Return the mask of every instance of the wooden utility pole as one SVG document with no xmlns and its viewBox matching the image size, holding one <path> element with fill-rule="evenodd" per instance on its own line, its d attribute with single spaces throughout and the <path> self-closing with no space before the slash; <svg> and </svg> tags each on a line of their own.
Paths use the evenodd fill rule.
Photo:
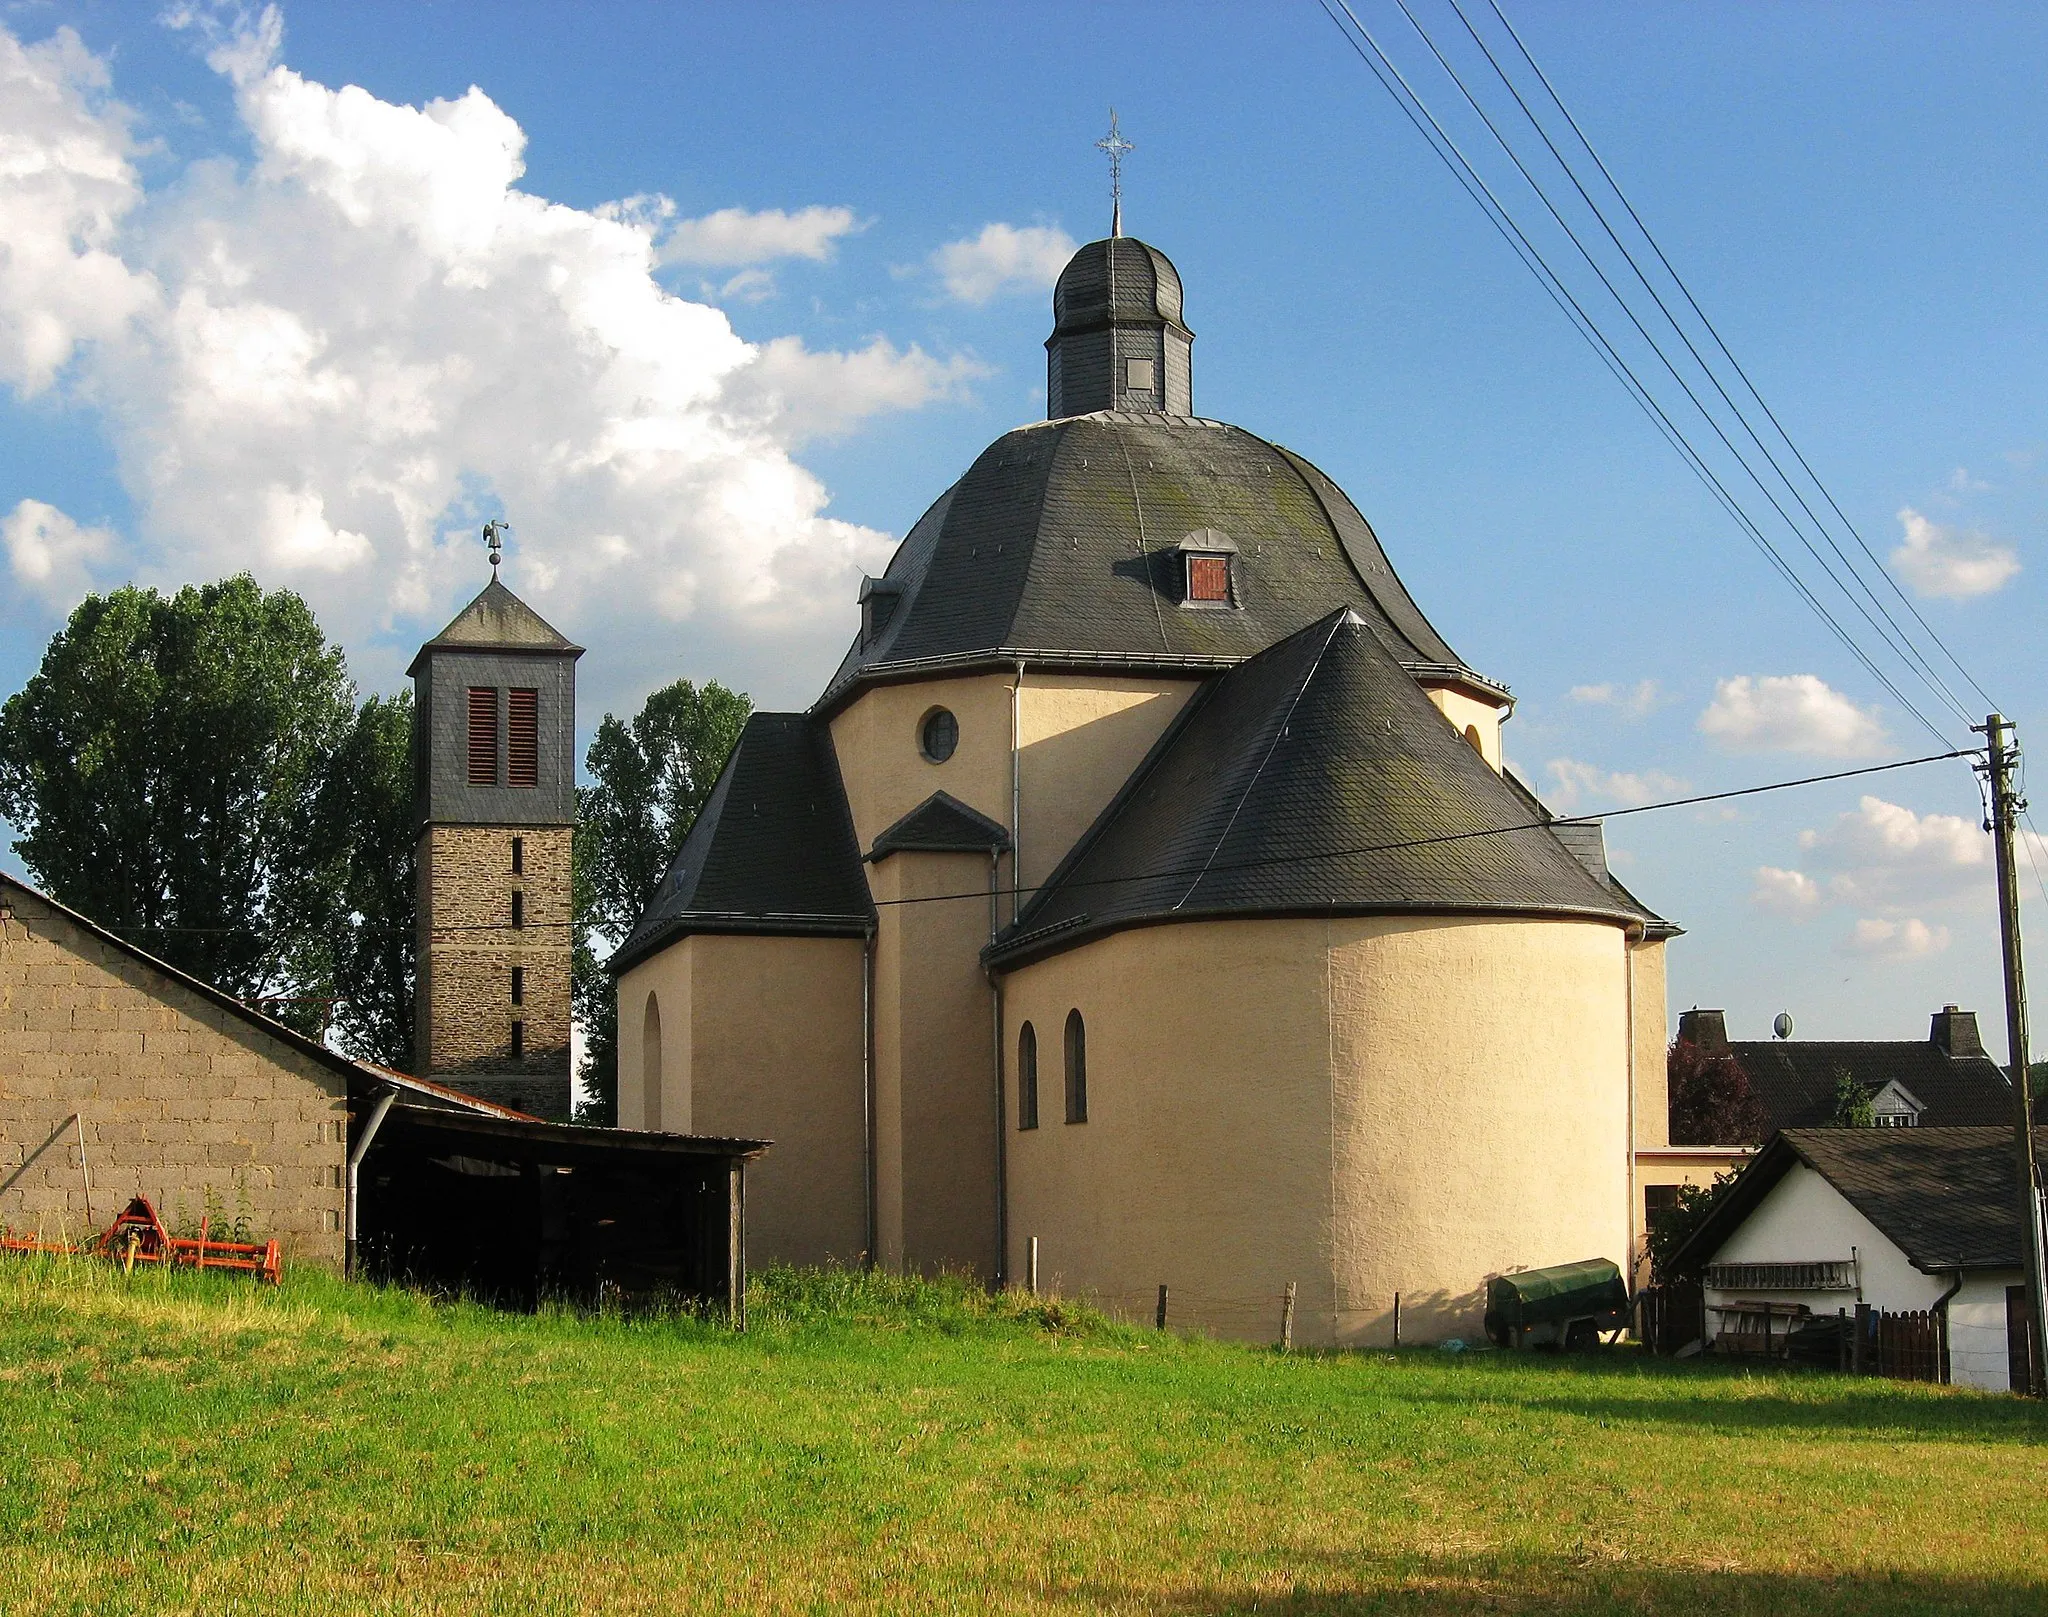
<svg viewBox="0 0 2048 1617">
<path fill-rule="evenodd" d="M 2032 1366 L 2032 1386 L 2013 1389 L 2036 1397 L 2048 1395 L 2043 1368 L 2044 1326 L 2048 1326 L 2048 1288 L 2042 1248 L 2041 1190 L 2034 1150 L 2027 1022 L 2015 854 L 2016 820 L 2025 805 L 2015 796 L 2013 778 L 2017 747 L 2010 723 L 1994 711 L 1979 730 L 1988 740 L 1984 768 L 1989 784 L 1991 812 L 1990 830 L 1994 838 L 2001 943 L 2006 1001 L 2009 1068 L 2013 1089 L 2022 1232 L 2021 1252 L 2033 1320 L 2033 1345 L 2025 1360 Z"/>
</svg>

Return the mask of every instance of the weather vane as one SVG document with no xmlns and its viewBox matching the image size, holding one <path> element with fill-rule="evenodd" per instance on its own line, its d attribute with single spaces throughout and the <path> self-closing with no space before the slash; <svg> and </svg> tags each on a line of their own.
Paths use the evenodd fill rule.
<svg viewBox="0 0 2048 1617">
<path fill-rule="evenodd" d="M 483 528 L 483 536 L 487 545 L 494 581 L 501 561 L 502 545 L 502 535 L 512 531 L 509 524 L 496 518 L 487 520 Z"/>
<path fill-rule="evenodd" d="M 1111 121 L 1108 134 L 1094 145 L 1109 156 L 1113 209 L 1112 237 L 1121 237 L 1121 168 L 1123 155 L 1135 149 L 1134 143 L 1128 141 L 1121 134 L 1116 110 L 1113 106 L 1110 110 Z"/>
</svg>

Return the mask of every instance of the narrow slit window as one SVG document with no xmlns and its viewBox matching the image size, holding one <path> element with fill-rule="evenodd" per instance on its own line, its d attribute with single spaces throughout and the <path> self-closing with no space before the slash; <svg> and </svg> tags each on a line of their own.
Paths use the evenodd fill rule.
<svg viewBox="0 0 2048 1617">
<path fill-rule="evenodd" d="M 1190 555 L 1188 559 L 1187 599 L 1194 601 L 1220 603 L 1228 603 L 1230 596 L 1229 558 L 1225 556 Z"/>
<path fill-rule="evenodd" d="M 523 891 L 516 890 L 511 893 L 511 926 L 515 929 L 522 929 L 525 924 L 525 912 Z"/>
<path fill-rule="evenodd" d="M 524 1042 L 525 1026 L 524 1022 L 515 1020 L 511 1024 L 510 1054 L 512 1059 L 519 1060 L 524 1056 Z"/>
<path fill-rule="evenodd" d="M 1034 1026 L 1027 1020 L 1020 1030 L 1018 1052 L 1018 1126 L 1021 1131 L 1038 1128 L 1037 1043 Z"/>
<path fill-rule="evenodd" d="M 468 783 L 472 785 L 496 785 L 498 781 L 498 692 L 496 687 L 470 687 L 468 693 Z"/>
<path fill-rule="evenodd" d="M 517 788 L 532 788 L 538 785 L 538 689 L 513 688 L 507 692 L 507 785 Z"/>
<path fill-rule="evenodd" d="M 524 991 L 524 967 L 515 966 L 510 969 L 510 1000 L 513 1005 L 523 1005 Z"/>
<path fill-rule="evenodd" d="M 511 839 L 511 870 L 514 875 L 523 874 L 523 853 L 524 841 L 523 837 L 516 836 Z"/>
<path fill-rule="evenodd" d="M 1065 1063 L 1066 1121 L 1070 1124 L 1086 1123 L 1087 1119 L 1087 1091 L 1085 1026 L 1080 1012 L 1076 1009 L 1070 1011 L 1065 1028 Z"/>
</svg>

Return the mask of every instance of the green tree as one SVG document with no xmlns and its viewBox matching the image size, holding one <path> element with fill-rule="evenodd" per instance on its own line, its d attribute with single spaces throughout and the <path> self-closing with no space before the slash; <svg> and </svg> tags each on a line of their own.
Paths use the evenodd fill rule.
<svg viewBox="0 0 2048 1617">
<path fill-rule="evenodd" d="M 684 679 L 653 692 L 630 724 L 606 713 L 585 756 L 592 784 L 579 792 L 579 820 L 574 851 L 576 926 L 572 981 L 574 1009 L 586 1039 L 580 1077 L 588 1098 L 583 1119 L 609 1125 L 616 1120 L 617 1068 L 616 995 L 602 960 L 625 938 L 712 789 L 753 707 L 749 698 L 712 681 L 700 687 Z"/>
<path fill-rule="evenodd" d="M 1875 1128 L 1876 1122 L 1872 1096 L 1847 1068 L 1837 1067 L 1835 1071 L 1831 1120 L 1833 1127 Z"/>
<path fill-rule="evenodd" d="M 1674 1145 L 1761 1145 L 1769 1125 L 1768 1115 L 1754 1093 L 1740 1061 L 1728 1049 L 1715 1050 L 1681 1039 L 1670 1046 L 1667 1058 L 1669 1137 Z"/>
<path fill-rule="evenodd" d="M 162 958 L 244 1000 L 302 989 L 325 961 L 318 906 L 308 904 L 317 858 L 312 810 L 332 755 L 354 721 L 354 694 L 340 649 L 329 644 L 305 601 L 289 591 L 265 592 L 244 575 L 167 596 L 134 586 L 87 598 L 49 644 L 37 674 L 0 709 L 0 811 L 21 834 L 13 846 L 35 880 L 54 896 Z"/>
<path fill-rule="evenodd" d="M 413 787 L 414 710 L 410 690 L 391 698 L 369 697 L 333 754 L 313 807 L 314 845 L 325 862 L 317 877 L 327 992 L 339 998 L 333 1023 L 341 1047 L 354 1056 L 410 1071 L 414 1055 L 414 994 L 416 974 L 417 832 Z"/>
<path fill-rule="evenodd" d="M 1703 1223 L 1741 1170 L 1731 1169 L 1719 1175 L 1711 1186 L 1678 1185 L 1671 1203 L 1650 1213 L 1647 1235 L 1653 1283 L 1661 1285 L 1688 1277 L 1676 1262 L 1677 1253 Z"/>
</svg>

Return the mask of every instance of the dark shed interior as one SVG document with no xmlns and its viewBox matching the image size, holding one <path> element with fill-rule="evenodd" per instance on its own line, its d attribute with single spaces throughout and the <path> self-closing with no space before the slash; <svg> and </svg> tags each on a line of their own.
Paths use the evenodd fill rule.
<svg viewBox="0 0 2048 1617">
<path fill-rule="evenodd" d="M 767 1148 L 764 1142 L 595 1129 L 409 1104 L 393 1104 L 384 1115 L 361 1162 L 358 1196 L 359 1261 L 365 1271 L 382 1279 L 454 1291 L 506 1306 L 530 1308 L 543 1299 L 652 1305 L 679 1303 L 719 1313 L 744 1326 L 744 1165 Z"/>
</svg>

